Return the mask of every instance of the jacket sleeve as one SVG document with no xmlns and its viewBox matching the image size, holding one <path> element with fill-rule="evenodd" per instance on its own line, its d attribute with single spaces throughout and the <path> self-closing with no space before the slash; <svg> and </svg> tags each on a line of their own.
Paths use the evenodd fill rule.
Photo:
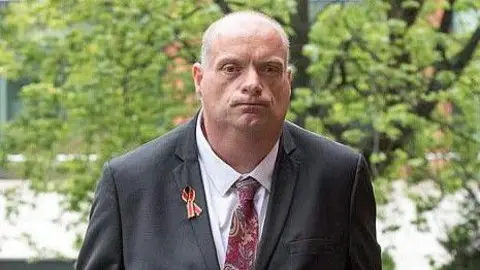
<svg viewBox="0 0 480 270">
<path fill-rule="evenodd" d="M 122 232 L 117 192 L 112 172 L 109 164 L 107 162 L 104 167 L 104 171 L 96 190 L 90 214 L 90 219 L 83 244 L 80 250 L 76 266 L 76 270 L 119 270 L 124 269 L 123 265 Z"/>
<path fill-rule="evenodd" d="M 373 189 L 367 165 L 363 156 L 359 155 L 351 196 L 350 215 L 349 264 L 349 269 L 354 270 L 381 270 L 381 250 L 376 238 L 376 207 Z"/>
</svg>

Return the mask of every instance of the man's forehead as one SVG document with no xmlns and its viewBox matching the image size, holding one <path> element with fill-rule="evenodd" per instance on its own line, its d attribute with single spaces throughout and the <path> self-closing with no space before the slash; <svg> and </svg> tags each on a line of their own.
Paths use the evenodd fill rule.
<svg viewBox="0 0 480 270">
<path fill-rule="evenodd" d="M 238 30 L 240 31 L 223 32 L 219 32 L 217 36 L 212 40 L 211 45 L 214 46 L 223 46 L 227 45 L 232 46 L 238 45 L 241 46 L 250 45 L 252 41 L 260 45 L 266 45 L 264 46 L 283 48 L 284 45 L 280 36 L 273 31 L 264 31 L 260 30 L 258 31 L 254 31 Z"/>
<path fill-rule="evenodd" d="M 257 31 L 239 30 L 240 31 L 223 32 L 219 32 L 217 36 L 210 43 L 211 46 L 210 55 L 224 54 L 228 54 L 232 53 L 237 55 L 246 53 L 251 54 L 256 54 L 261 57 L 264 53 L 266 56 L 278 54 L 283 56 L 287 49 L 280 36 L 274 30 L 261 30 Z"/>
<path fill-rule="evenodd" d="M 215 39 L 221 37 L 230 37 L 232 38 L 237 37 L 260 36 L 264 36 L 277 37 L 281 39 L 280 33 L 270 24 L 264 21 L 258 20 L 228 20 L 228 21 L 220 23 L 215 27 L 212 34 L 212 38 Z"/>
<path fill-rule="evenodd" d="M 252 61 L 260 63 L 267 62 L 278 62 L 282 64 L 282 65 L 286 65 L 286 52 L 280 47 L 275 48 L 264 46 L 260 46 L 258 47 L 246 45 L 232 43 L 231 46 L 223 44 L 218 44 L 218 46 L 214 46 L 210 54 L 211 63 L 214 65 L 218 64 L 222 62 L 239 62 Z"/>
<path fill-rule="evenodd" d="M 228 16 L 221 19 L 214 23 L 214 28 L 217 30 L 225 29 L 230 30 L 238 30 L 250 28 L 252 26 L 262 26 L 262 28 L 274 28 L 274 25 L 268 19 L 256 15 L 244 14 L 238 14 L 234 16 Z"/>
<path fill-rule="evenodd" d="M 289 49 L 288 38 L 280 25 L 274 21 L 266 17 L 262 17 L 262 15 L 245 13 L 224 17 L 210 26 L 204 35 L 202 42 L 202 59 L 207 63 L 226 51 L 233 50 L 239 51 L 252 50 L 256 54 L 275 54 L 283 58 L 284 62 L 288 62 Z"/>
</svg>

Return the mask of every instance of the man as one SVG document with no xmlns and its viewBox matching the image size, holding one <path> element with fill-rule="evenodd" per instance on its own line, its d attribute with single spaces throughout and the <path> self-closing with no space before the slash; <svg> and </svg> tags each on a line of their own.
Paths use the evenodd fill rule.
<svg viewBox="0 0 480 270">
<path fill-rule="evenodd" d="M 269 269 L 380 270 L 380 250 L 376 240 L 376 210 L 372 188 L 364 159 L 346 147 L 304 130 L 284 120 L 289 105 L 292 75 L 288 65 L 288 37 L 277 22 L 263 15 L 251 12 L 239 12 L 227 16 L 212 24 L 204 34 L 201 61 L 192 67 L 196 91 L 201 100 L 201 110 L 191 122 L 133 151 L 106 164 L 102 178 L 97 188 L 85 240 L 78 259 L 77 269 L 241 269 Z"/>
</svg>

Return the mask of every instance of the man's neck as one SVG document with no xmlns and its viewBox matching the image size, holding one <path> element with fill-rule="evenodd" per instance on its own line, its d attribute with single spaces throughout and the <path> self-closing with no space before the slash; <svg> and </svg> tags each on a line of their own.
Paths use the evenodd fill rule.
<svg viewBox="0 0 480 270">
<path fill-rule="evenodd" d="M 238 172 L 243 174 L 251 172 L 268 154 L 271 151 L 278 139 L 279 134 L 269 134 L 264 132 L 263 134 L 253 134 L 248 132 L 242 133 L 232 130 L 227 130 L 220 132 L 209 132 L 205 127 L 202 120 L 202 130 L 204 135 L 214 152 L 226 163 Z"/>
</svg>

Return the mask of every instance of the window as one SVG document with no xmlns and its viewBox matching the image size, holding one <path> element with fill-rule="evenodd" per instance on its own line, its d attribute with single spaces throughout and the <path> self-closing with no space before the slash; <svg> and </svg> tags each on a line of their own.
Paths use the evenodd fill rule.
<svg viewBox="0 0 480 270">
<path fill-rule="evenodd" d="M 20 90 L 24 83 L 23 81 L 19 81 L 15 82 L 9 81 L 0 78 L 0 124 L 10 120 L 14 118 L 14 117 L 21 109 L 21 102 L 19 96 Z"/>
</svg>

